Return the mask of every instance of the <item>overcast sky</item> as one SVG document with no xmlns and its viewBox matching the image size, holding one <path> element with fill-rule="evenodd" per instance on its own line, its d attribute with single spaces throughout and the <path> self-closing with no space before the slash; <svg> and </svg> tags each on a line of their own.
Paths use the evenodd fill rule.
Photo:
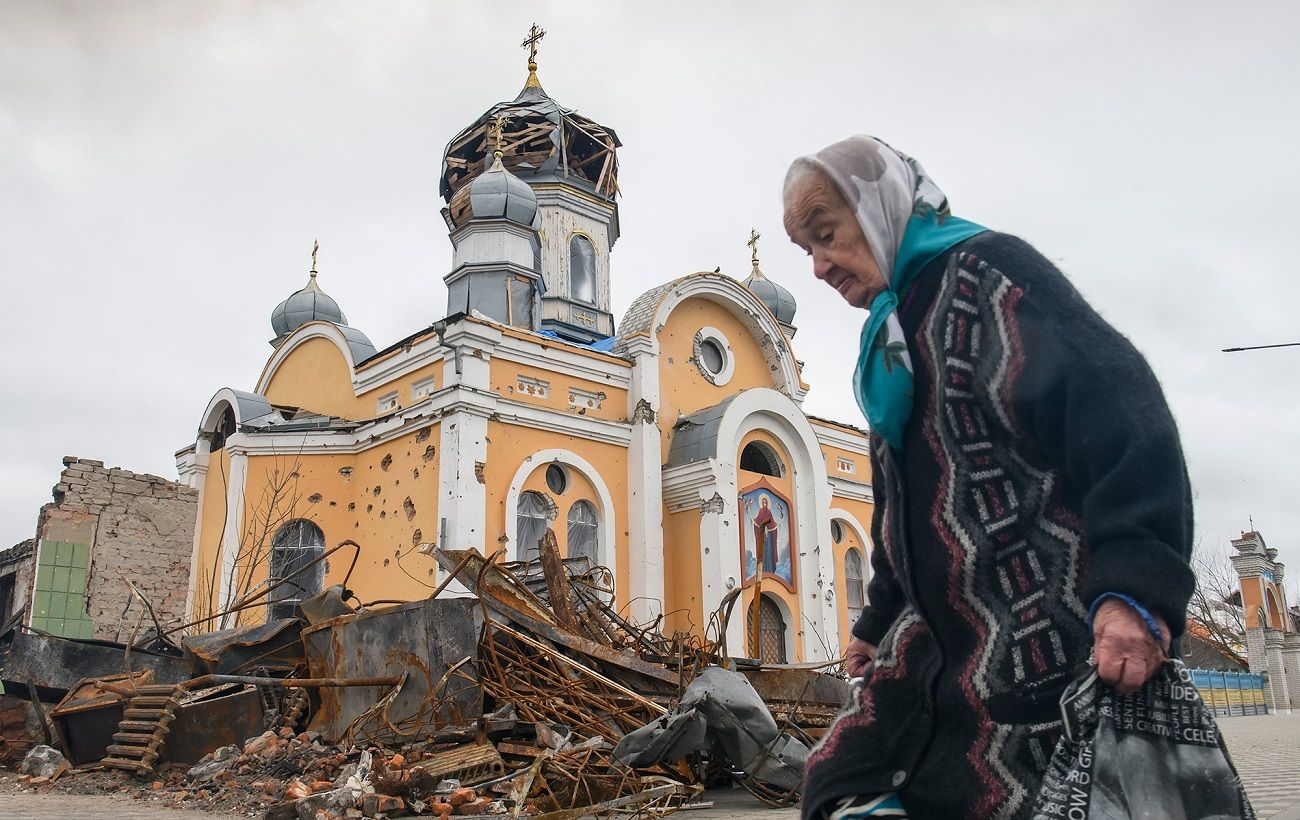
<svg viewBox="0 0 1300 820">
<path fill-rule="evenodd" d="M 1178 418 L 1196 492 L 1198 540 L 1220 551 L 1252 521 L 1287 561 L 1300 563 L 1300 348 L 1224 354 L 1227 346 L 1299 341 L 1300 266 L 1294 262 L 1292 193 L 1300 188 L 1300 54 L 1295 3 L 1149 2 L 1097 3 L 791 3 L 83 2 L 0 0 L 0 256 L 4 402 L 0 406 L 0 548 L 29 537 L 67 453 L 174 478 L 174 451 L 192 442 L 202 409 L 220 386 L 251 389 L 269 353 L 271 308 L 305 283 L 312 239 L 320 238 L 320 284 L 380 348 L 443 316 L 450 256 L 437 184 L 445 143 L 496 101 L 514 98 L 527 75 L 520 41 L 534 19 L 549 31 L 538 61 L 547 93 L 621 135 L 621 236 L 612 257 L 615 320 L 639 292 L 698 269 L 747 276 L 750 226 L 762 232 L 762 268 L 798 297 L 796 352 L 806 363 L 809 412 L 861 424 L 848 384 L 862 315 L 810 276 L 808 261 L 782 236 L 779 189 L 790 160 L 852 133 L 874 133 L 919 159 L 949 197 L 956 214 L 1026 238 L 1061 266 L 1090 301 L 1149 357 Z"/>
</svg>

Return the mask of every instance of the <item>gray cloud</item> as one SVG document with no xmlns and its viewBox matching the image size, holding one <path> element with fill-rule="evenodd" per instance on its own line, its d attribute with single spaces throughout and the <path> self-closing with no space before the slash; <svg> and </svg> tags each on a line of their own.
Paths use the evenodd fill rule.
<svg viewBox="0 0 1300 820">
<path fill-rule="evenodd" d="M 622 237 L 613 256 L 616 316 L 645 288 L 696 269 L 746 275 L 748 229 L 761 230 L 763 268 L 800 298 L 796 351 L 807 363 L 810 412 L 851 421 L 859 418 L 848 388 L 851 345 L 863 317 L 810 277 L 806 260 L 780 237 L 779 187 L 787 162 L 853 132 L 875 133 L 921 160 L 950 197 L 955 213 L 1028 238 L 1062 266 L 1089 299 L 1149 356 L 1180 422 L 1197 497 L 1202 542 L 1220 546 L 1253 520 L 1285 558 L 1300 560 L 1300 513 L 1289 498 L 1300 482 L 1300 437 L 1292 418 L 1300 396 L 1300 349 L 1222 355 L 1228 345 L 1300 340 L 1292 301 L 1300 296 L 1289 240 L 1289 194 L 1300 186 L 1300 167 L 1291 151 L 1300 123 L 1293 97 L 1300 61 L 1291 39 L 1298 16 L 1288 3 L 1228 7 L 1212 3 L 901 5 L 736 3 L 581 6 L 558 3 L 487 9 L 478 4 L 304 2 L 199 4 L 10 2 L 0 7 L 0 269 L 3 273 L 5 402 L 0 410 L 0 545 L 28 538 L 66 452 L 171 476 L 173 451 L 191 441 L 202 407 L 217 387 L 251 387 L 267 355 L 271 307 L 305 281 L 311 240 L 321 238 L 321 284 L 380 346 L 442 316 L 450 249 L 438 214 L 437 175 L 445 141 L 495 101 L 513 97 L 525 77 L 519 41 L 534 17 L 552 32 L 541 48 L 541 79 L 552 96 L 617 129 L 622 139 Z"/>
</svg>

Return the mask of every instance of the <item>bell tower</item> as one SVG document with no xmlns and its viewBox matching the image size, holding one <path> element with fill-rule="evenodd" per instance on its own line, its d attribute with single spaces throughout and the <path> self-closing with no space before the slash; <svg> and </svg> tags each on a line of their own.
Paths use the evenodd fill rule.
<svg viewBox="0 0 1300 820">
<path fill-rule="evenodd" d="M 446 149 L 440 188 L 447 205 L 443 213 L 454 233 L 473 216 L 470 193 L 474 180 L 491 169 L 492 124 L 503 114 L 506 119 L 500 134 L 501 167 L 531 188 L 536 200 L 535 230 L 539 241 L 534 266 L 540 278 L 540 329 L 577 343 L 589 343 L 612 335 L 610 252 L 619 235 L 617 199 L 617 149 L 621 144 L 613 131 L 556 102 L 543 90 L 537 75 L 537 47 L 546 32 L 534 25 L 521 45 L 529 51 L 528 75 L 523 89 L 513 101 L 498 103 L 451 141 Z"/>
</svg>

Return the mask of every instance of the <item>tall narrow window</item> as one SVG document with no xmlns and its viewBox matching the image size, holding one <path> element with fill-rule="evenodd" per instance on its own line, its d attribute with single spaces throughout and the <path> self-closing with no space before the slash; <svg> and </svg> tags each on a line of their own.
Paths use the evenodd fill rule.
<svg viewBox="0 0 1300 820">
<path fill-rule="evenodd" d="M 539 492 L 527 491 L 520 494 L 517 511 L 517 559 L 522 560 L 535 560 L 540 554 L 539 545 L 549 525 L 548 505 L 545 498 Z"/>
<path fill-rule="evenodd" d="M 864 563 L 862 554 L 856 547 L 852 547 L 847 550 L 845 557 L 845 573 L 846 601 L 851 620 L 865 606 L 864 580 Z"/>
<path fill-rule="evenodd" d="M 284 524 L 273 537 L 270 559 L 270 582 L 275 583 L 304 568 L 323 555 L 325 540 L 322 530 L 312 522 L 304 519 L 297 519 Z M 319 562 L 270 591 L 269 619 L 290 618 L 295 616 L 299 602 L 321 592 L 323 588 L 325 569 L 324 562 Z"/>
<path fill-rule="evenodd" d="M 585 236 L 575 235 L 571 238 L 569 252 L 569 269 L 570 295 L 573 299 L 591 304 L 596 303 L 596 260 L 594 246 Z"/>
<path fill-rule="evenodd" d="M 598 521 L 595 508 L 589 501 L 579 500 L 573 504 L 569 512 L 567 526 L 568 557 L 573 558 L 584 555 L 595 565 L 598 561 Z"/>
<path fill-rule="evenodd" d="M 760 637 L 760 645 L 756 654 L 763 663 L 787 663 L 786 638 L 786 625 L 779 605 L 769 596 L 764 594 L 759 601 Z"/>
</svg>

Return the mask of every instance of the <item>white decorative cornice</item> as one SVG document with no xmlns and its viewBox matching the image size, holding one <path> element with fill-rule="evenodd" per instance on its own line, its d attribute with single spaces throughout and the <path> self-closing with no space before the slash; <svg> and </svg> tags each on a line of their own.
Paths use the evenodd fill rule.
<svg viewBox="0 0 1300 820">
<path fill-rule="evenodd" d="M 622 447 L 630 446 L 632 424 L 625 422 L 617 422 L 574 413 L 565 412 L 504 398 L 499 398 L 492 420 L 539 430 L 563 434 Z"/>
<path fill-rule="evenodd" d="M 834 447 L 870 458 L 870 445 L 868 436 L 861 433 L 825 425 L 814 419 L 809 419 L 817 439 L 821 444 Z"/>
<path fill-rule="evenodd" d="M 704 502 L 715 494 L 718 483 L 716 472 L 717 462 L 712 459 L 706 459 L 675 467 L 667 467 L 662 470 L 663 499 L 670 512 L 677 512 L 693 509 L 700 509 Z"/>
<path fill-rule="evenodd" d="M 851 480 L 829 475 L 828 480 L 833 496 L 870 503 L 874 503 L 874 491 L 870 483 Z"/>
</svg>

